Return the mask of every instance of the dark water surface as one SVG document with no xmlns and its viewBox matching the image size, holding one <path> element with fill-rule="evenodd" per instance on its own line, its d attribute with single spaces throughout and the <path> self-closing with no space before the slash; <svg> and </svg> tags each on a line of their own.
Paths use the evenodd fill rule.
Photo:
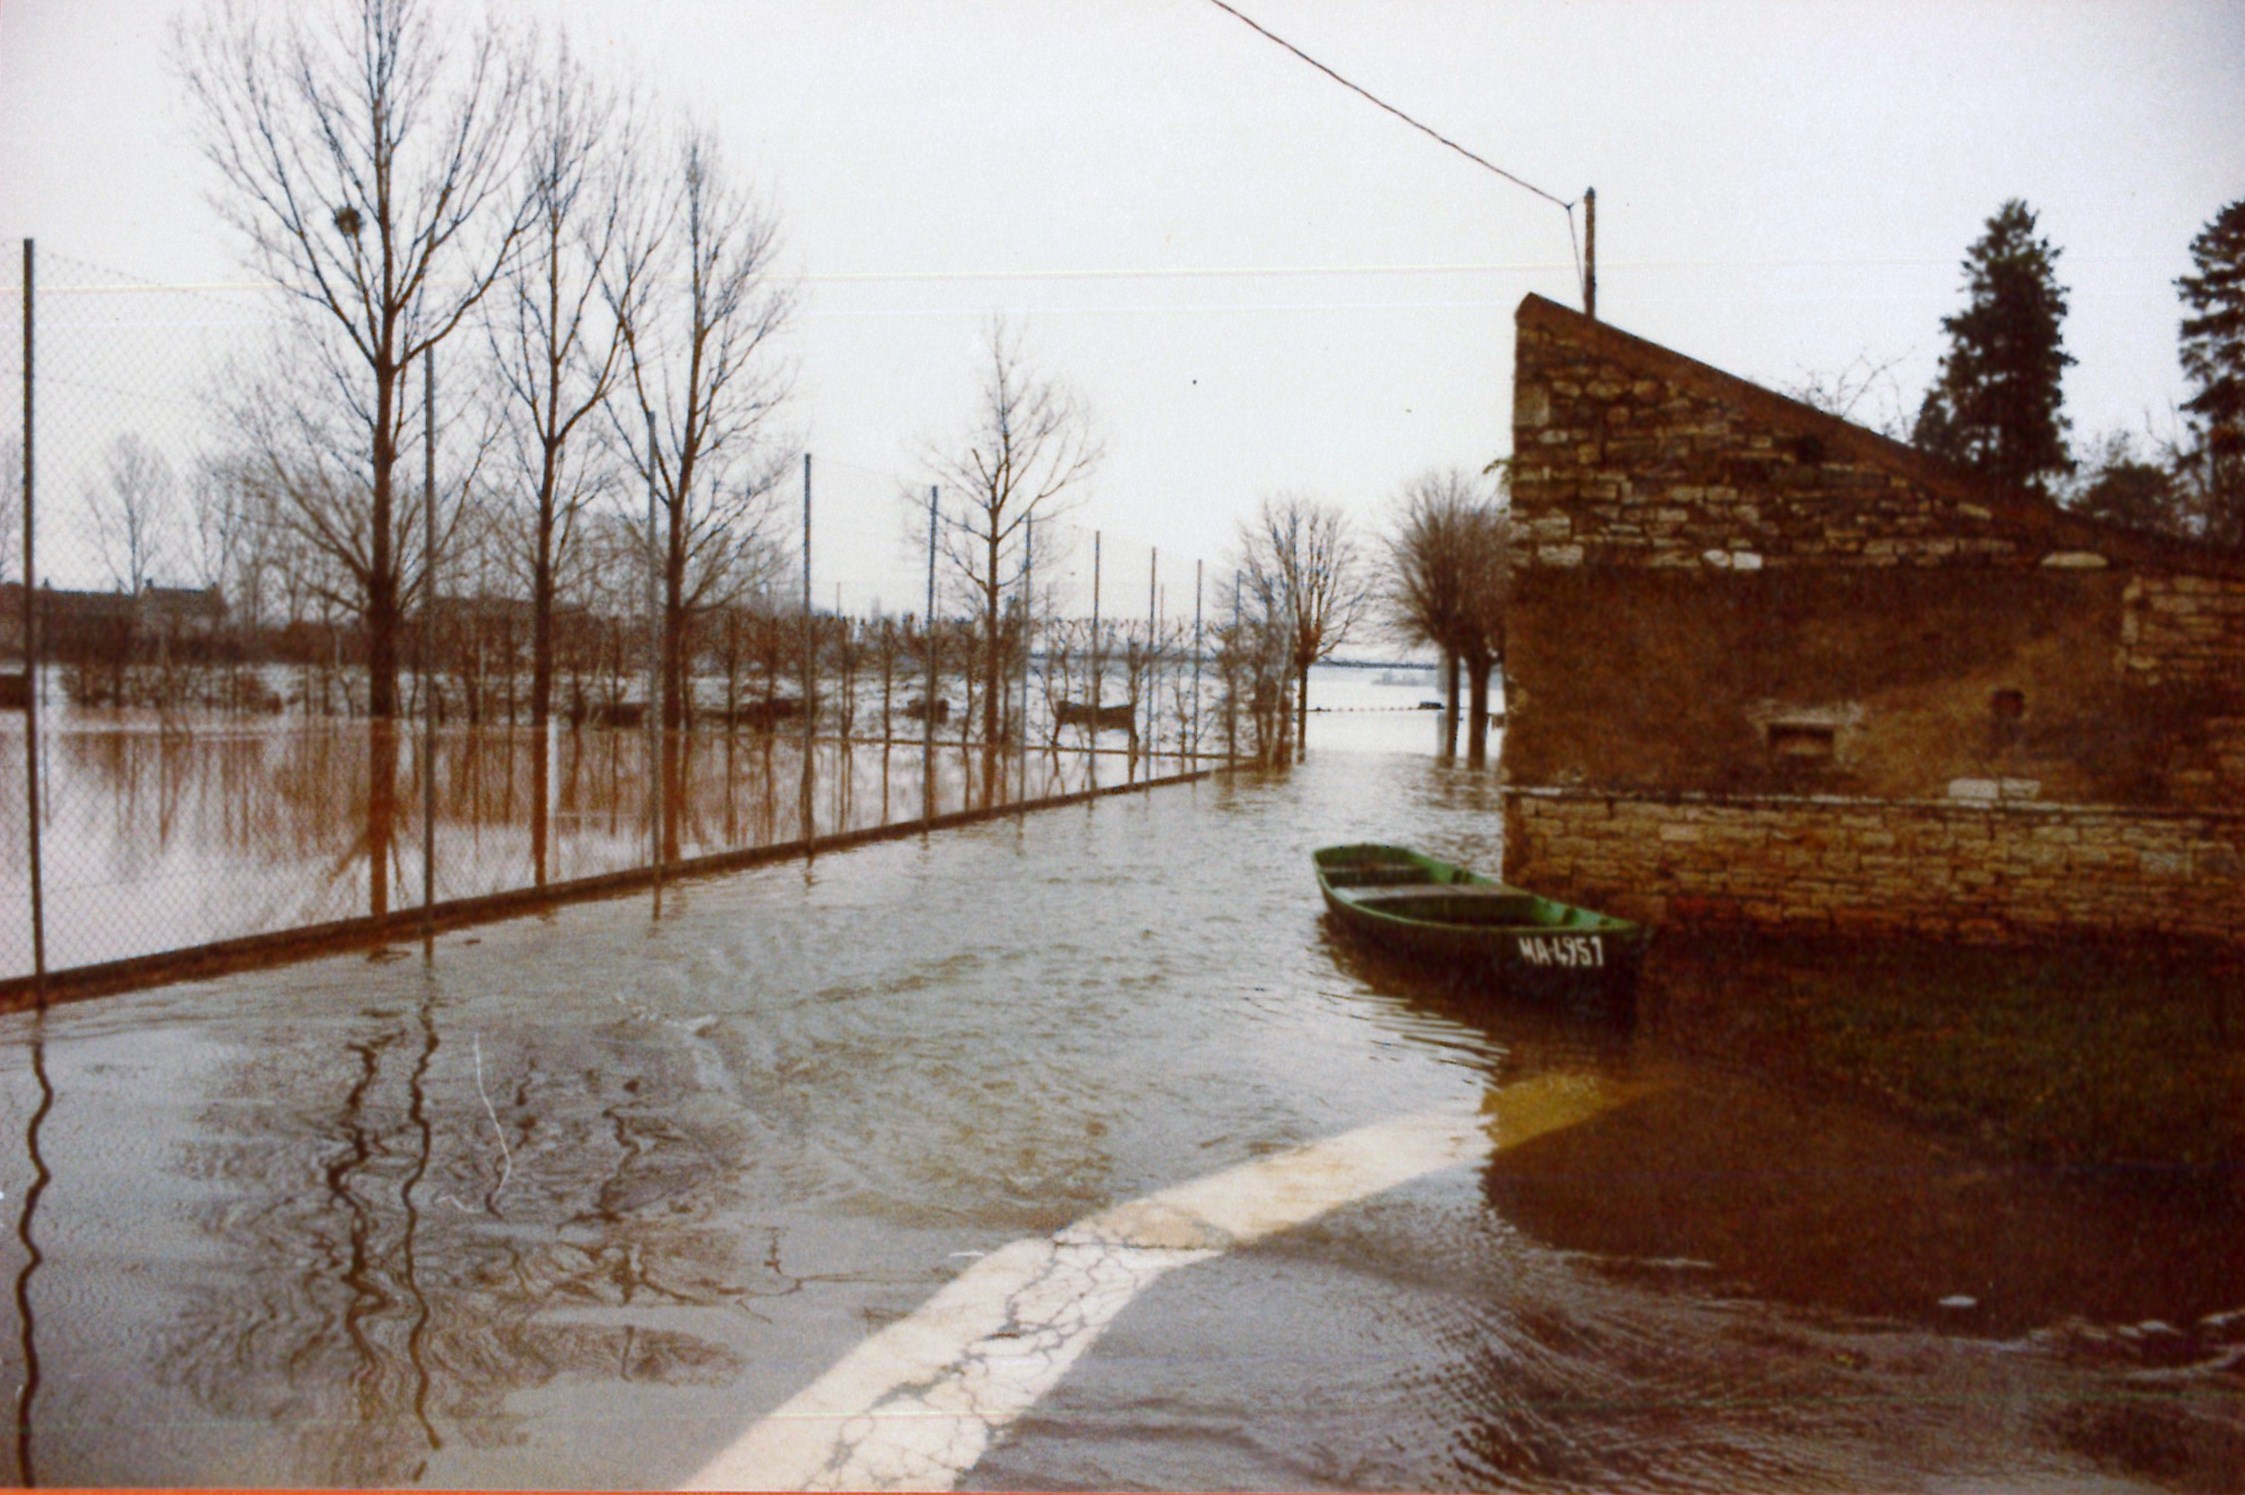
<svg viewBox="0 0 2245 1495">
<path fill-rule="evenodd" d="M 1420 759 L 1325 755 L 1287 779 L 1201 783 L 672 888 L 660 924 L 633 898 L 445 936 L 430 969 L 406 949 L 110 999 L 0 1022 L 0 1217 L 13 1320 L 0 1352 L 23 1413 L 9 1476 L 41 1482 L 664 1486 L 690 1477 L 709 1456 L 986 1252 L 1153 1190 L 1361 1125 L 1451 1105 L 1549 1071 L 1586 1071 L 1643 1085 L 1641 1101 L 1161 1278 L 970 1474 L 977 1487 L 2239 1488 L 2245 1465 L 2245 1290 L 2237 1250 L 2186 1200 L 1990 1165 L 1854 1109 L 1795 1097 L 1665 1053 L 1656 1012 L 1637 1026 L 1477 1003 L 1332 944 L 1306 869 L 1314 844 L 1377 836 L 1493 869 L 1500 848 L 1489 780 Z"/>
</svg>

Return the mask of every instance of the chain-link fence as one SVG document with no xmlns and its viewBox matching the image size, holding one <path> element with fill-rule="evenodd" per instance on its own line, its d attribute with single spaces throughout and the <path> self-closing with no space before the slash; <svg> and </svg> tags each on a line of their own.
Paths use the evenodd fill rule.
<svg viewBox="0 0 2245 1495">
<path fill-rule="evenodd" d="M 267 286 L 151 286 L 93 264 L 27 249 L 0 311 L 11 368 L 0 606 L 0 983 L 285 934 L 409 933 L 415 913 L 544 889 L 555 897 L 769 849 L 1175 778 L 1250 751 L 1232 572 L 1054 511 L 991 536 L 988 509 L 915 476 L 816 454 L 774 466 L 756 500 L 728 515 L 731 570 L 682 601 L 663 585 L 667 533 L 622 440 L 609 440 L 606 483 L 583 492 L 546 597 L 520 565 L 522 519 L 466 337 L 400 379 L 397 463 L 384 511 L 334 429 L 282 428 L 277 390 L 333 376 L 314 356 L 284 357 L 291 307 Z M 393 577 L 386 640 L 370 580 Z M 313 454 L 287 469 L 279 449 Z"/>
</svg>

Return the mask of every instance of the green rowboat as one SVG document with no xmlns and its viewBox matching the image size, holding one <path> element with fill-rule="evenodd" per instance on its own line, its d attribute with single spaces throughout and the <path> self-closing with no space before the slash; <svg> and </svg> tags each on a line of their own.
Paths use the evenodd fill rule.
<svg viewBox="0 0 2245 1495">
<path fill-rule="evenodd" d="M 1650 933 L 1641 925 L 1546 898 L 1401 847 L 1373 844 L 1354 844 L 1318 849 L 1313 855 L 1320 892 L 1341 928 L 1406 953 L 1492 970 L 1502 985 L 1516 988 L 1614 990 L 1630 986 L 1640 968 Z"/>
</svg>

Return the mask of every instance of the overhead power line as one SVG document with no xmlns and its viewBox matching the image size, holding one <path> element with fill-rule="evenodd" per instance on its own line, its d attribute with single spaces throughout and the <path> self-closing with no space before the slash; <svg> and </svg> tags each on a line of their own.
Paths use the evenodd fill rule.
<svg viewBox="0 0 2245 1495">
<path fill-rule="evenodd" d="M 1336 82 L 1483 168 L 1571 213 L 1577 203 L 1559 197 L 1498 166 L 1341 75 L 1333 69 L 1271 31 L 1223 0 L 1209 0 L 1216 6 Z"/>
</svg>

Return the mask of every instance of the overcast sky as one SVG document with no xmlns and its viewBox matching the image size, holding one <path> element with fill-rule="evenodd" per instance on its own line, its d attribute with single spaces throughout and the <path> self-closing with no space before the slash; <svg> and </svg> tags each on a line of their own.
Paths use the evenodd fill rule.
<svg viewBox="0 0 2245 1495">
<path fill-rule="evenodd" d="M 1483 465 L 1509 448 L 1511 310 L 1528 290 L 1577 304 L 1567 216 L 1351 95 L 1205 0 L 516 0 L 670 103 L 707 121 L 784 218 L 788 264 L 804 278 L 796 423 L 834 478 L 835 544 L 894 548 L 888 494 L 922 442 L 963 422 L 988 313 L 1016 313 L 1038 363 L 1072 383 L 1097 412 L 1109 449 L 1085 521 L 1213 562 L 1260 494 L 1296 488 L 1378 519 L 1403 481 L 1430 466 Z M 1959 305 L 1960 256 L 2002 200 L 2021 195 L 2038 211 L 2071 295 L 2067 397 L 2077 437 L 2161 420 L 2180 397 L 2174 287 L 2194 232 L 2245 189 L 2245 7 L 2238 4 L 1442 3 L 1438 0 L 1238 0 L 1262 24 L 1493 162 L 1564 199 L 1599 189 L 1600 314 L 1621 327 L 1765 384 L 1889 359 L 1912 409 L 1942 348 L 1938 319 Z M 166 0 L 6 0 L 0 11 L 0 235 L 152 282 L 242 280 L 241 253 L 203 201 L 214 181 L 187 142 L 182 93 L 165 62 Z"/>
</svg>

